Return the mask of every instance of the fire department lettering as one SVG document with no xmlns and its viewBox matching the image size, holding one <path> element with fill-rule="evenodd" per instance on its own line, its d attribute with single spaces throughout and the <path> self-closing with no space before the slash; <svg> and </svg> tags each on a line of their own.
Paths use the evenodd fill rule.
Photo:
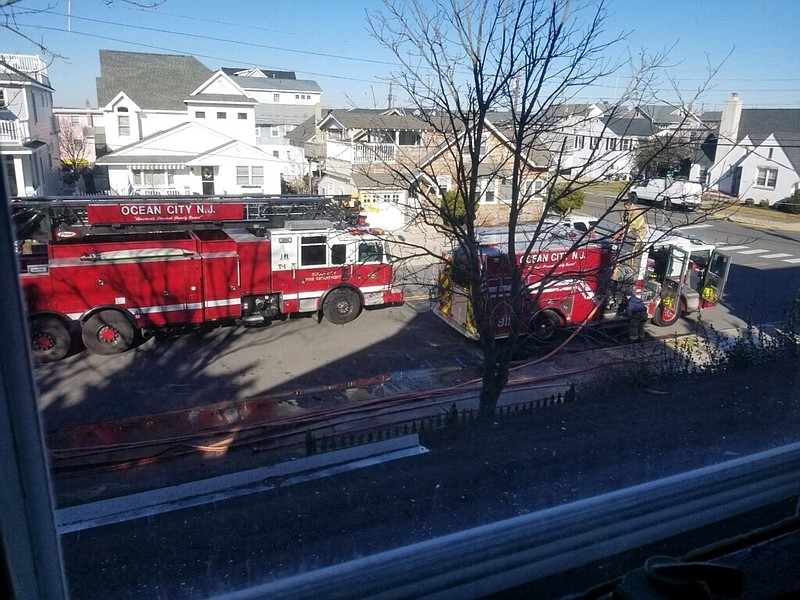
<svg viewBox="0 0 800 600">
<path fill-rule="evenodd" d="M 90 205 L 86 208 L 90 224 L 123 223 L 136 223 L 178 221 L 234 220 L 242 218 L 244 211 L 242 204 L 232 203 L 215 205 L 210 203 L 126 203 Z"/>
<path fill-rule="evenodd" d="M 586 258 L 585 251 L 579 250 L 581 251 L 565 252 L 543 252 L 536 254 L 531 254 L 527 256 L 525 261 L 527 264 L 552 262 L 554 263 L 568 259 L 573 260 L 583 260 Z"/>
</svg>

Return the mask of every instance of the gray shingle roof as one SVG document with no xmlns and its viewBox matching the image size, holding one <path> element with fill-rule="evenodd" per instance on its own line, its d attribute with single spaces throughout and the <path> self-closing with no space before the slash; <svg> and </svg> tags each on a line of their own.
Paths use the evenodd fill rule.
<svg viewBox="0 0 800 600">
<path fill-rule="evenodd" d="M 797 131 L 792 132 L 774 132 L 774 137 L 786 155 L 795 171 L 800 175 L 800 137 Z"/>
<path fill-rule="evenodd" d="M 145 109 L 185 110 L 184 99 L 212 75 L 212 71 L 192 56 L 128 52 L 109 50 L 99 50 L 101 76 L 96 79 L 98 102 L 100 107 L 106 106 L 119 92 L 124 92 L 139 106 Z"/>
<path fill-rule="evenodd" d="M 277 104 L 269 104 L 261 103 L 256 105 L 255 112 L 255 122 L 259 125 L 298 125 L 313 115 L 315 109 L 314 105 L 299 105 Z"/>
<path fill-rule="evenodd" d="M 327 115 L 323 115 L 323 122 L 328 115 L 334 118 L 347 129 L 374 130 L 407 130 L 416 131 L 433 129 L 430 125 L 413 115 L 399 115 L 391 114 L 387 115 L 377 114 L 373 111 L 356 110 L 337 111 L 331 110 Z"/>
<path fill-rule="evenodd" d="M 778 132 L 800 134 L 800 109 L 743 109 L 741 113 L 737 142 L 748 135 L 755 144 L 760 144 L 771 134 Z"/>
<path fill-rule="evenodd" d="M 229 78 L 243 89 L 248 90 L 252 90 L 282 92 L 310 92 L 321 93 L 322 89 L 315 81 L 311 80 L 285 79 L 266 77 L 252 77 L 236 76 L 234 75 Z"/>
<path fill-rule="evenodd" d="M 654 127 L 652 122 L 645 118 L 605 118 L 601 120 L 610 131 L 621 137 L 648 137 L 657 133 L 658 129 Z"/>
</svg>

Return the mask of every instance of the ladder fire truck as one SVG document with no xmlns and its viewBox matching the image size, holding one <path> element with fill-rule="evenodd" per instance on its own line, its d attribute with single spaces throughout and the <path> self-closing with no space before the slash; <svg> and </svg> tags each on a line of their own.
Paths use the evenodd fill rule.
<svg viewBox="0 0 800 600">
<path fill-rule="evenodd" d="M 579 233 L 558 227 L 539 234 L 530 253 L 525 252 L 536 230 L 522 227 L 517 232 L 516 252 L 508 252 L 508 232 L 501 229 L 485 229 L 478 232 L 478 265 L 485 302 L 485 317 L 490 319 L 495 338 L 509 337 L 513 319 L 520 319 L 521 334 L 540 342 L 550 342 L 559 329 L 572 326 L 596 325 L 627 320 L 624 308 L 627 297 L 635 295 L 645 303 L 648 318 L 657 326 L 667 326 L 676 322 L 681 315 L 715 305 L 721 300 L 730 265 L 730 257 L 697 239 L 654 231 L 643 244 L 639 253 L 624 254 L 624 250 L 612 242 L 609 235 L 595 242 L 585 236 L 576 242 Z M 433 308 L 434 313 L 465 336 L 475 339 L 479 338 L 468 274 L 467 252 L 457 247 L 442 263 L 439 279 L 438 299 Z M 522 267 L 522 291 L 518 298 L 511 298 L 511 259 Z"/>
<path fill-rule="evenodd" d="M 232 322 L 247 326 L 264 325 L 296 313 L 318 313 L 334 324 L 344 324 L 356 318 L 363 307 L 389 306 L 403 302 L 403 292 L 393 286 L 393 269 L 382 232 L 359 224 L 357 207 L 349 205 L 349 197 L 301 196 L 208 197 L 174 196 L 151 199 L 140 197 L 105 197 L 91 200 L 60 198 L 11 202 L 16 225 L 20 278 L 27 305 L 33 355 L 42 362 L 59 360 L 68 354 L 75 333 L 90 352 L 107 355 L 125 352 L 144 334 Z"/>
</svg>

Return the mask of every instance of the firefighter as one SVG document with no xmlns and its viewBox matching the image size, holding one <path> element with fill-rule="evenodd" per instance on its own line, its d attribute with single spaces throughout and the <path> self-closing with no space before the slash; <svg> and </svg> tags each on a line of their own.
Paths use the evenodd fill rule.
<svg viewBox="0 0 800 600">
<path fill-rule="evenodd" d="M 648 320 L 648 314 L 646 306 L 642 300 L 635 295 L 631 294 L 627 299 L 625 307 L 625 314 L 629 319 L 629 325 L 628 329 L 629 339 L 630 343 L 641 342 L 646 339 L 645 330 L 645 325 Z"/>
<path fill-rule="evenodd" d="M 627 288 L 630 284 L 631 275 L 634 282 L 637 269 L 637 258 L 642 250 L 644 241 L 648 234 L 648 227 L 643 211 L 636 208 L 634 201 L 629 198 L 624 203 L 624 212 L 620 228 L 613 235 L 611 240 L 621 243 L 612 275 L 612 285 L 614 286 L 612 304 L 622 304 L 619 292 L 627 292 Z"/>
</svg>

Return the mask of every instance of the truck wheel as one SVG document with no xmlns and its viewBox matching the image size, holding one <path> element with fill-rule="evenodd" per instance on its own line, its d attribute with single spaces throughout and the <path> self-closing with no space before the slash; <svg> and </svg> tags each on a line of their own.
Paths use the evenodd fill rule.
<svg viewBox="0 0 800 600">
<path fill-rule="evenodd" d="M 656 307 L 652 320 L 655 325 L 662 327 L 672 325 L 678 320 L 681 315 L 681 308 L 680 301 L 671 300 L 666 303 L 666 305 L 663 299 Z"/>
<path fill-rule="evenodd" d="M 355 291 L 344 288 L 337 288 L 330 292 L 326 297 L 323 303 L 323 316 L 332 323 L 338 325 L 345 324 L 354 320 L 358 315 L 361 309 L 359 296 Z"/>
<path fill-rule="evenodd" d="M 81 334 L 83 342 L 87 349 L 96 354 L 105 355 L 119 354 L 131 348 L 134 340 L 134 329 L 129 320 L 120 312 L 113 310 L 106 310 L 93 315 L 83 324 Z"/>
<path fill-rule="evenodd" d="M 71 345 L 71 337 L 65 323 L 56 317 L 39 317 L 32 320 L 30 324 L 31 347 L 33 356 L 39 362 L 53 362 L 63 359 L 69 352 Z"/>
<path fill-rule="evenodd" d="M 563 324 L 562 320 L 559 314 L 552 310 L 546 309 L 535 314 L 530 321 L 529 330 L 529 335 L 535 342 L 542 343 L 549 343 L 554 340 L 559 329 Z"/>
<path fill-rule="evenodd" d="M 638 203 L 638 197 L 636 193 L 632 192 L 629 193 L 629 198 L 634 204 Z"/>
</svg>

